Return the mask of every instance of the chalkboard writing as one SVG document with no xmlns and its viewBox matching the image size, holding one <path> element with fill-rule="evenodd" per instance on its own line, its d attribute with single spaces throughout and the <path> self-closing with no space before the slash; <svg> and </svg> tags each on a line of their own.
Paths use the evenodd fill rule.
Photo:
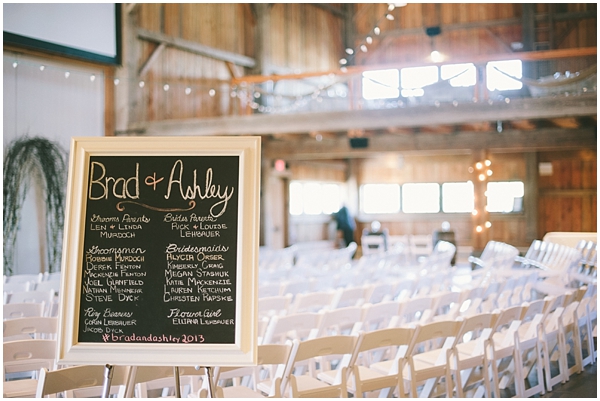
<svg viewBox="0 0 600 401">
<path fill-rule="evenodd" d="M 91 156 L 89 160 L 85 208 L 85 222 L 81 268 L 81 291 L 77 334 L 79 342 L 110 343 L 233 344 L 235 340 L 236 314 L 236 277 L 240 167 L 239 156 Z"/>
</svg>

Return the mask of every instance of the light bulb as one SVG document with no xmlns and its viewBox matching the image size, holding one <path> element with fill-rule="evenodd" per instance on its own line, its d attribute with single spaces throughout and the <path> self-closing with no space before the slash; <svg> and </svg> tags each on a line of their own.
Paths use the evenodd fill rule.
<svg viewBox="0 0 600 401">
<path fill-rule="evenodd" d="M 347 63 L 347 60 L 344 58 L 343 58 L 339 60 L 339 64 L 344 65 L 348 64 Z"/>
<path fill-rule="evenodd" d="M 69 78 L 70 74 L 69 70 L 68 72 L 67 70 L 64 75 L 66 77 L 64 78 Z"/>
<path fill-rule="evenodd" d="M 479 224 L 476 228 L 476 231 L 479 233 L 483 231 L 483 229 Z"/>
<path fill-rule="evenodd" d="M 375 35 L 379 35 L 381 31 L 380 32 L 380 28 L 376 26 L 373 30 Z"/>
<path fill-rule="evenodd" d="M 492 170 L 487 170 L 486 172 L 487 176 L 492 176 L 493 172 Z"/>
<path fill-rule="evenodd" d="M 185 92 L 186 96 L 187 95 L 191 94 L 191 90 L 192 91 L 190 87 L 186 87 Z"/>
<path fill-rule="evenodd" d="M 96 78 L 95 74 L 92 74 L 90 77 L 90 81 L 93 82 L 94 82 Z"/>
<path fill-rule="evenodd" d="M 163 89 L 164 91 L 168 91 L 170 88 L 169 84 L 164 84 Z"/>
<path fill-rule="evenodd" d="M 486 166 L 490 166 L 491 165 L 491 161 L 488 159 L 487 158 L 484 162 L 484 163 Z"/>
<path fill-rule="evenodd" d="M 209 92 L 209 96 L 214 97 L 216 93 L 217 92 L 213 89 L 210 89 Z"/>
<path fill-rule="evenodd" d="M 482 169 L 483 165 L 481 162 L 477 162 L 475 166 L 478 170 Z"/>
<path fill-rule="evenodd" d="M 348 48 L 345 50 L 347 54 L 352 55 L 354 52 L 354 50 L 350 48 Z"/>
<path fill-rule="evenodd" d="M 392 21 L 394 20 L 394 16 L 393 15 L 388 13 L 385 17 L 389 20 Z"/>
<path fill-rule="evenodd" d="M 12 62 L 14 63 L 12 64 L 13 68 L 17 68 L 18 64 L 18 62 L 14 61 L 16 62 Z"/>
<path fill-rule="evenodd" d="M 485 224 L 485 226 L 486 228 L 490 228 L 492 225 L 490 221 L 486 221 Z"/>
<path fill-rule="evenodd" d="M 121 81 L 117 78 L 115 78 L 114 81 L 113 80 L 115 86 L 119 84 L 120 82 Z"/>
<path fill-rule="evenodd" d="M 139 83 L 139 87 L 142 88 L 145 86 L 145 82 L 144 81 L 140 81 Z"/>
<path fill-rule="evenodd" d="M 367 36 L 366 38 L 366 42 L 369 44 L 372 44 L 372 40 L 373 41 L 371 36 Z"/>
<path fill-rule="evenodd" d="M 42 65 L 38 68 L 40 68 L 40 71 L 44 71 L 45 70 L 45 66 L 43 65 Z"/>
<path fill-rule="evenodd" d="M 361 48 L 360 46 L 361 51 L 366 53 L 368 51 L 367 46 L 363 44 L 362 46 L 361 44 Z"/>
<path fill-rule="evenodd" d="M 474 216 L 478 215 L 478 212 L 475 208 L 472 212 L 473 217 Z"/>
<path fill-rule="evenodd" d="M 432 61 L 435 62 L 439 62 L 443 61 L 443 57 L 441 53 L 435 50 L 431 52 L 430 56 Z"/>
</svg>

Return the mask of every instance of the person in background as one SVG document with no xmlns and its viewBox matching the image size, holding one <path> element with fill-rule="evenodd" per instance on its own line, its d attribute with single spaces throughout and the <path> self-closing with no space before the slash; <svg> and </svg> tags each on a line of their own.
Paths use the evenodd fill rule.
<svg viewBox="0 0 600 401">
<path fill-rule="evenodd" d="M 352 242 L 355 242 L 354 237 L 354 232 L 356 227 L 355 222 L 348 209 L 344 204 L 338 212 L 334 213 L 334 217 L 336 221 L 337 225 L 337 230 L 342 232 L 343 239 L 346 247 Z"/>
</svg>

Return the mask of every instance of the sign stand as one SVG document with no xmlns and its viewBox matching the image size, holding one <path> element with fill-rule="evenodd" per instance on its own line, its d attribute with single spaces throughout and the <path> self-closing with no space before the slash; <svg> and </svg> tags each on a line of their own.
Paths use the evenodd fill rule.
<svg viewBox="0 0 600 401">
<path fill-rule="evenodd" d="M 206 380 L 208 384 L 207 388 L 208 394 L 207 393 L 207 398 L 215 398 L 214 395 L 213 385 L 211 373 L 211 367 L 204 367 L 206 374 Z M 199 370 L 203 367 L 199 366 L 194 367 L 197 370 Z"/>
<path fill-rule="evenodd" d="M 102 395 L 102 398 L 109 398 L 110 392 L 111 383 L 113 374 L 113 366 L 109 364 L 105 364 L 104 379 Z"/>
</svg>

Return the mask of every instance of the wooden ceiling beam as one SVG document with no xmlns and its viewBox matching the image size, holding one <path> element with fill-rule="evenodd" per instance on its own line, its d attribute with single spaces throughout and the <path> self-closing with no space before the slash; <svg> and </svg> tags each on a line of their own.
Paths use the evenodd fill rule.
<svg viewBox="0 0 600 401">
<path fill-rule="evenodd" d="M 256 62 L 253 58 L 219 49 L 206 46 L 196 42 L 190 41 L 160 33 L 138 28 L 136 32 L 138 38 L 152 42 L 162 44 L 183 50 L 188 52 L 205 56 L 219 60 L 228 62 L 245 67 L 251 68 L 255 66 Z"/>
<path fill-rule="evenodd" d="M 282 158 L 288 160 L 336 159 L 372 157 L 385 152 L 420 153 L 468 153 L 475 149 L 484 149 L 496 152 L 527 152 L 532 151 L 578 149 L 596 149 L 597 141 L 595 128 L 575 129 L 577 130 L 554 128 L 533 131 L 510 130 L 500 133 L 462 132 L 448 135 L 432 134 L 404 135 L 377 135 L 370 137 L 368 147 L 361 149 L 352 149 L 349 143 L 349 138 L 325 139 L 319 142 L 311 138 L 305 138 L 301 141 L 295 141 L 291 144 L 284 141 L 264 141 L 263 146 L 263 158 Z"/>
<path fill-rule="evenodd" d="M 498 61 L 518 59 L 524 61 L 536 61 L 593 56 L 597 56 L 597 47 L 585 47 L 583 48 L 573 48 L 542 51 L 519 52 L 488 55 L 478 55 L 467 57 L 459 57 L 445 60 L 443 64 L 457 64 L 464 63 L 484 64 L 491 61 Z M 373 65 L 349 66 L 343 71 L 339 69 L 326 71 L 319 71 L 296 74 L 249 75 L 232 80 L 232 84 L 239 84 L 243 82 L 250 83 L 258 83 L 270 81 L 291 80 L 303 79 L 313 77 L 318 77 L 332 74 L 341 76 L 358 75 L 365 71 L 412 67 L 434 65 L 438 65 L 442 64 L 422 61 L 416 61 L 412 62 Z"/>
<path fill-rule="evenodd" d="M 597 98 L 595 92 L 579 96 L 517 99 L 513 99 L 509 102 L 477 103 L 467 103 L 456 106 L 444 103 L 438 107 L 430 106 L 420 106 L 390 109 L 374 109 L 287 114 L 230 116 L 218 118 L 150 121 L 131 124 L 131 129 L 143 130 L 149 135 L 256 135 L 277 133 L 284 134 L 304 134 L 317 131 L 346 132 L 350 130 L 384 130 L 391 127 L 410 128 L 437 125 L 465 125 L 493 121 L 502 121 L 597 116 Z"/>
</svg>

